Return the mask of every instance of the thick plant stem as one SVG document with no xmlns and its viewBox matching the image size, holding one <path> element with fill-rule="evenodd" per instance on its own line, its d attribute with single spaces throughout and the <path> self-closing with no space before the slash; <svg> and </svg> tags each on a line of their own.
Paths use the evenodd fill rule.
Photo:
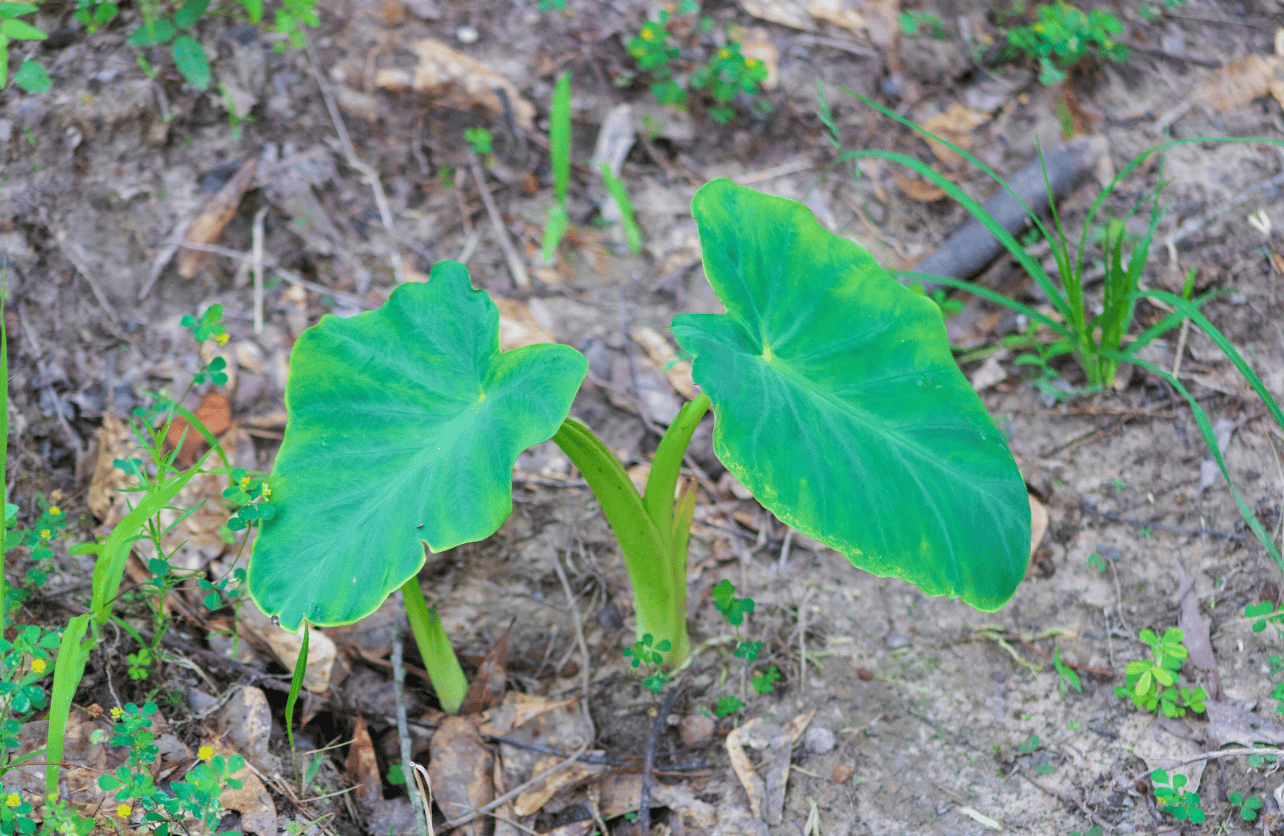
<svg viewBox="0 0 1284 836">
<path fill-rule="evenodd" d="M 401 586 L 406 610 L 412 631 L 428 674 L 443 709 L 448 714 L 453 715 L 457 713 L 468 689 L 468 683 L 443 627 L 434 608 L 428 606 L 418 583 L 417 576 L 413 576 Z"/>
</svg>

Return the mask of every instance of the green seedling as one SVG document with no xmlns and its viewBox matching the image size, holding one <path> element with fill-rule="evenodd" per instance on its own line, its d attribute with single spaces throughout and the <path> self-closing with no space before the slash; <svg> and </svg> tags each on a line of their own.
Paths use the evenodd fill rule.
<svg viewBox="0 0 1284 836">
<path fill-rule="evenodd" d="M 755 674 L 751 680 L 751 684 L 756 693 L 763 694 L 768 694 L 773 690 L 776 682 L 781 678 L 781 674 L 777 666 L 771 665 L 764 671 L 760 671 Z"/>
<path fill-rule="evenodd" d="M 1161 637 L 1147 627 L 1138 636 L 1151 647 L 1151 660 L 1130 660 L 1125 669 L 1126 677 L 1125 684 L 1115 688 L 1116 696 L 1130 698 L 1137 706 L 1149 711 L 1160 711 L 1173 718 L 1184 716 L 1187 709 L 1203 714 L 1206 695 L 1201 685 L 1193 689 L 1176 685 L 1176 675 L 1188 653 L 1183 643 L 1183 632 L 1178 628 L 1170 628 Z"/>
<path fill-rule="evenodd" d="M 746 704 L 736 696 L 727 696 L 718 699 L 715 705 L 715 713 L 718 719 L 722 719 L 735 714 Z"/>
<path fill-rule="evenodd" d="M 1006 34 L 1010 48 L 1036 62 L 1040 69 L 1040 80 L 1049 86 L 1065 80 L 1065 70 L 1092 55 L 1098 55 L 1115 62 L 1125 62 L 1129 56 L 1128 46 L 1115 42 L 1114 37 L 1122 32 L 1122 24 L 1110 13 L 1097 8 L 1085 13 L 1067 3 L 1059 1 L 1035 7 L 1036 21 L 1028 26 L 1009 29 Z"/>
<path fill-rule="evenodd" d="M 1263 800 L 1256 796 L 1249 796 L 1245 798 L 1239 791 L 1229 793 L 1228 800 L 1236 808 L 1240 818 L 1244 821 L 1249 822 L 1255 821 L 1263 806 Z"/>
<path fill-rule="evenodd" d="M 1054 647 L 1053 662 L 1058 675 L 1058 685 L 1059 693 L 1064 695 L 1068 688 L 1073 688 L 1077 693 L 1082 693 L 1082 686 L 1076 671 L 1062 662 L 1060 649 L 1059 645 Z"/>
<path fill-rule="evenodd" d="M 8 52 L 12 41 L 36 41 L 45 39 L 47 34 L 35 26 L 18 18 L 37 12 L 37 6 L 24 3 L 0 2 L 0 90 L 10 81 Z M 39 93 L 50 88 L 50 79 L 43 67 L 35 60 L 25 59 L 11 78 L 14 83 L 28 93 Z"/>
<path fill-rule="evenodd" d="M 665 662 L 665 654 L 669 653 L 672 647 L 671 642 L 666 639 L 655 643 L 652 635 L 648 633 L 639 638 L 633 645 L 622 650 L 622 655 L 630 660 L 631 667 L 636 669 L 643 665 L 647 673 L 642 681 L 643 687 L 655 694 L 660 693 L 668 680 L 668 674 L 658 668 Z"/>
<path fill-rule="evenodd" d="M 1107 568 L 1105 561 L 1100 554 L 1093 552 L 1086 556 L 1085 561 L 1088 565 L 1092 567 L 1099 573 L 1104 573 Z"/>
<path fill-rule="evenodd" d="M 1269 624 L 1276 632 L 1277 637 L 1284 638 L 1284 610 L 1279 610 L 1271 601 L 1262 601 L 1257 604 L 1245 606 L 1244 617 L 1253 619 L 1252 628 L 1253 633 L 1262 633 Z"/>
<path fill-rule="evenodd" d="M 1084 294 L 1085 244 L 1095 216 L 1120 182 L 1152 155 L 1188 143 L 1230 142 L 1284 145 L 1282 140 L 1230 137 L 1197 137 L 1167 141 L 1140 153 L 1118 172 L 1092 203 L 1075 248 L 1066 236 L 1053 200 L 1051 210 L 1053 224 L 1051 230 L 1001 178 L 967 151 L 922 129 L 913 122 L 852 91 L 843 89 L 883 114 L 955 151 L 986 173 L 1018 201 L 1052 249 L 1063 287 L 1058 287 L 1043 268 L 992 216 L 948 179 L 916 159 L 891 151 L 861 150 L 842 152 L 833 164 L 860 158 L 882 158 L 908 166 L 958 201 L 1002 243 L 1052 301 L 1058 320 L 972 282 L 902 270 L 897 275 L 905 281 L 927 281 L 971 292 L 1016 311 L 1054 333 L 1057 338 L 1050 350 L 1074 352 L 1089 383 L 1075 394 L 1092 393 L 1113 385 L 1120 364 L 1134 364 L 1161 378 L 1189 404 L 1206 445 L 1219 468 L 1246 525 L 1283 571 L 1284 557 L 1231 480 L 1206 411 L 1175 375 L 1138 356 L 1146 345 L 1188 319 L 1212 339 L 1262 401 L 1280 429 L 1284 431 L 1284 412 L 1248 363 L 1199 308 L 1221 290 L 1192 299 L 1161 290 L 1142 290 L 1139 282 L 1159 220 L 1158 189 L 1153 193 L 1152 209 L 1146 232 L 1124 261 L 1123 221 L 1107 222 L 1105 257 L 1106 272 L 1100 306 Z M 1131 325 L 1136 301 L 1149 298 L 1169 307 L 1174 311 L 1128 342 L 1124 336 Z M 824 100 L 824 85 L 818 82 L 818 99 Z"/>
<path fill-rule="evenodd" d="M 934 40 L 943 40 L 947 39 L 947 33 L 940 18 L 934 14 L 921 12 L 905 11 L 898 16 L 898 21 L 904 34 L 913 36 L 922 32 L 930 34 Z"/>
<path fill-rule="evenodd" d="M 728 579 L 723 579 L 711 589 L 711 596 L 715 606 L 723 616 L 735 629 L 736 644 L 733 650 L 733 657 L 743 659 L 747 666 L 757 660 L 764 643 L 744 640 L 741 633 L 741 626 L 746 615 L 754 611 L 756 602 L 751 598 L 736 598 L 735 587 Z M 722 718 L 738 711 L 745 704 L 737 697 L 731 696 L 719 699 L 714 707 L 718 717 Z M 770 691 L 773 680 L 766 680 L 766 692 Z"/>
<path fill-rule="evenodd" d="M 85 27 L 88 33 L 93 34 L 116 17 L 119 10 L 118 4 L 114 2 L 101 2 L 101 0 L 78 0 L 77 7 L 72 16 Z"/>
<path fill-rule="evenodd" d="M 571 74 L 568 70 L 559 77 L 554 90 L 550 112 L 549 142 L 552 173 L 554 177 L 556 204 L 551 208 L 543 234 L 542 255 L 545 264 L 552 264 L 558 245 L 569 226 L 567 203 L 569 190 L 571 113 L 570 109 Z"/>
<path fill-rule="evenodd" d="M 1023 755 L 1030 756 L 1035 774 L 1040 775 L 1052 774 L 1056 768 L 1046 755 L 1038 752 L 1042 747 L 1042 742 L 1037 734 L 1032 733 L 1027 741 L 1018 744 L 1018 749 Z"/>
<path fill-rule="evenodd" d="M 1151 774 L 1156 800 L 1161 806 L 1162 810 L 1180 821 L 1187 821 L 1197 824 L 1204 821 L 1205 813 L 1199 806 L 1202 797 L 1197 793 L 1181 789 L 1188 783 L 1187 777 L 1179 773 L 1172 775 L 1171 780 L 1166 770 L 1158 769 Z"/>
<path fill-rule="evenodd" d="M 843 553 L 856 567 L 913 582 L 927 594 L 956 597 L 981 610 L 999 609 L 1014 593 L 1028 562 L 1030 521 L 1026 490 L 1006 443 L 951 355 L 939 309 L 897 282 L 860 246 L 826 230 L 798 203 L 717 179 L 698 190 L 692 202 L 708 280 L 728 313 L 676 315 L 670 326 L 682 350 L 694 357 L 692 376 L 703 392 L 680 410 L 659 442 L 643 492 L 634 487 L 624 467 L 586 425 L 568 415 L 589 361 L 569 346 L 546 344 L 499 352 L 499 312 L 485 291 L 473 290 L 463 264 L 438 262 L 428 282 L 400 285 L 382 308 L 345 319 L 329 315 L 300 336 L 293 350 L 285 398 L 290 420 L 269 483 L 274 518 L 263 521 L 249 564 L 248 590 L 260 608 L 287 629 L 352 623 L 372 613 L 397 588 L 422 603 L 417 574 L 426 556 L 493 535 L 512 511 L 512 468 L 519 453 L 549 438 L 565 452 L 594 492 L 619 542 L 634 593 L 637 637 L 670 642 L 664 666 L 678 666 L 691 655 L 686 626 L 687 549 L 696 498 L 694 482 L 678 490 L 679 471 L 690 438 L 708 410 L 717 417 L 712 447 L 724 466 L 783 523 Z M 444 705 L 467 688 L 461 673 L 450 685 L 438 677 L 460 669 L 439 622 L 427 625 L 438 641 L 419 645 Z"/>
<path fill-rule="evenodd" d="M 626 49 L 636 62 L 639 71 L 650 76 L 652 95 L 662 104 L 686 107 L 691 93 L 701 93 L 713 102 L 708 115 L 721 124 L 726 124 L 735 114 L 735 103 L 743 100 L 754 114 L 762 115 L 770 111 L 770 104 L 759 96 L 761 85 L 767 79 L 768 69 L 762 61 L 743 55 L 741 41 L 729 35 L 721 41 L 714 36 L 715 22 L 710 16 L 699 16 L 700 4 L 691 0 L 682 0 L 674 13 L 666 9 L 659 12 L 657 18 L 644 21 L 639 32 L 627 42 Z"/>
<path fill-rule="evenodd" d="M 619 208 L 625 233 L 627 243 L 632 254 L 636 255 L 640 254 L 642 247 L 642 241 L 641 230 L 637 223 L 633 203 L 622 180 L 616 176 L 607 163 L 603 162 L 599 164 L 599 170 L 611 197 Z"/>
</svg>

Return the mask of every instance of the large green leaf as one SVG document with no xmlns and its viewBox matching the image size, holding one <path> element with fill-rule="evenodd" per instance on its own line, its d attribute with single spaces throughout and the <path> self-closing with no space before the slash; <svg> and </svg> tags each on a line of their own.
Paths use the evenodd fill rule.
<svg viewBox="0 0 1284 836">
<path fill-rule="evenodd" d="M 674 316 L 672 328 L 682 348 L 694 355 L 693 377 L 710 398 L 717 418 L 713 449 L 726 466 L 781 521 L 847 555 L 856 566 L 881 576 L 900 576 L 933 595 L 953 595 L 987 611 L 1005 604 L 1023 576 L 1030 547 L 1030 516 L 1025 487 L 1005 442 L 952 358 L 937 305 L 900 285 L 861 247 L 823 229 L 802 205 L 719 180 L 703 186 L 693 200 L 708 281 L 727 307 L 726 315 L 688 314 Z"/>
<path fill-rule="evenodd" d="M 511 472 L 518 453 L 555 435 L 588 369 L 585 357 L 566 345 L 535 345 L 500 353 L 497 309 L 485 292 L 472 290 L 463 264 L 442 261 L 433 267 L 428 284 L 402 284 L 381 309 L 344 319 L 328 315 L 301 335 L 292 352 L 286 395 L 289 421 L 269 484 L 275 518 L 263 522 L 248 569 L 249 592 L 265 613 L 278 615 L 283 626 L 296 630 L 303 619 L 321 626 L 351 623 L 374 611 L 390 593 L 418 571 L 424 561 L 421 539 L 435 552 L 482 539 L 496 531 L 511 511 Z"/>
</svg>

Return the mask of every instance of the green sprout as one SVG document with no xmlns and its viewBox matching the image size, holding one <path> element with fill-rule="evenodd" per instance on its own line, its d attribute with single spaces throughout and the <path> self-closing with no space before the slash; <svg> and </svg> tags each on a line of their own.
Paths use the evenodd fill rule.
<svg viewBox="0 0 1284 836">
<path fill-rule="evenodd" d="M 1201 798 L 1198 793 L 1182 790 L 1189 781 L 1185 775 L 1178 773 L 1169 778 L 1168 772 L 1160 768 L 1151 773 L 1156 800 L 1161 805 L 1160 809 L 1181 821 L 1187 821 L 1197 824 L 1204 821 L 1205 813 L 1199 806 Z"/>
<path fill-rule="evenodd" d="M 1256 796 L 1244 797 L 1239 791 L 1229 793 L 1228 799 L 1231 804 L 1236 807 L 1242 821 L 1251 822 L 1256 819 L 1263 806 L 1263 800 Z"/>
</svg>

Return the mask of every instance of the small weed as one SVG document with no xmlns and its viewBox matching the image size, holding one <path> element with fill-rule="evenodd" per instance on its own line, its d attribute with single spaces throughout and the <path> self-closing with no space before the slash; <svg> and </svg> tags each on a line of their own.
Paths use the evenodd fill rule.
<svg viewBox="0 0 1284 836">
<path fill-rule="evenodd" d="M 1031 25 L 1008 29 L 1006 34 L 1010 48 L 1036 62 L 1040 69 L 1040 81 L 1049 86 L 1065 80 L 1065 70 L 1092 55 L 1098 55 L 1114 62 L 1126 61 L 1129 56 L 1128 47 L 1113 40 L 1122 30 L 1122 24 L 1109 12 L 1095 9 L 1086 14 L 1063 1 L 1048 5 L 1039 5 L 1034 9 L 1036 20 Z"/>
<path fill-rule="evenodd" d="M 1042 747 L 1041 740 L 1037 734 L 1032 733 L 1027 741 L 1018 744 L 1018 749 L 1023 755 L 1030 756 L 1033 770 L 1036 775 L 1045 775 L 1052 774 L 1055 767 L 1044 753 L 1036 754 Z"/>
<path fill-rule="evenodd" d="M 940 18 L 935 14 L 919 12 L 904 11 L 899 15 L 898 20 L 902 30 L 905 34 L 913 36 L 918 34 L 922 31 L 931 35 L 934 40 L 943 40 L 947 39 L 947 33 Z"/>
<path fill-rule="evenodd" d="M 632 645 L 622 650 L 622 656 L 631 659 L 631 666 L 636 669 L 643 665 L 648 674 L 642 679 L 642 686 L 654 694 L 660 693 L 669 679 L 668 674 L 658 667 L 663 664 L 665 656 L 671 649 L 671 642 L 666 639 L 654 644 L 653 634 L 647 633 Z"/>
<path fill-rule="evenodd" d="M 1268 625 L 1275 629 L 1278 638 L 1284 638 L 1284 611 L 1277 610 L 1274 604 L 1268 601 L 1263 601 L 1257 604 L 1245 606 L 1244 617 L 1254 619 L 1251 630 L 1255 633 L 1262 633 Z"/>
<path fill-rule="evenodd" d="M 765 63 L 743 55 L 741 42 L 729 34 L 717 35 L 712 17 L 699 15 L 700 5 L 692 0 L 680 0 L 675 13 L 667 9 L 660 11 L 656 19 L 644 21 L 639 32 L 627 42 L 626 49 L 636 62 L 638 70 L 651 78 L 651 92 L 660 103 L 686 108 L 691 93 L 699 93 L 713 102 L 708 115 L 721 124 L 726 124 L 736 113 L 735 105 L 743 102 L 756 116 L 770 112 L 770 104 L 759 96 L 761 85 L 767 78 L 768 72 Z"/>
<path fill-rule="evenodd" d="M 0 89 L 7 85 L 9 78 L 9 65 L 8 48 L 11 41 L 31 41 L 44 40 L 47 34 L 35 26 L 18 18 L 37 12 L 37 6 L 24 3 L 7 2 L 0 4 Z M 28 93 L 38 93 L 48 89 L 50 85 L 50 80 L 44 68 L 36 61 L 27 58 L 19 67 L 12 77 L 14 83 Z"/>
<path fill-rule="evenodd" d="M 543 234 L 542 253 L 544 264 L 551 264 L 559 244 L 569 225 L 567 202 L 569 190 L 571 116 L 570 109 L 571 75 L 569 71 L 559 77 L 554 90 L 550 112 L 549 141 L 552 173 L 554 177 L 556 204 L 551 208 Z"/>
<path fill-rule="evenodd" d="M 754 675 L 751 681 L 752 686 L 757 693 L 762 694 L 770 693 L 774 688 L 775 682 L 781 678 L 781 674 L 777 666 L 772 665 L 764 672 L 759 672 Z"/>
<path fill-rule="evenodd" d="M 1054 647 L 1053 662 L 1058 675 L 1058 683 L 1059 693 L 1064 695 L 1068 688 L 1073 688 L 1077 693 L 1082 693 L 1082 686 L 1076 671 L 1061 661 L 1061 653 L 1059 645 Z"/>
<path fill-rule="evenodd" d="M 1179 820 L 1198 824 L 1204 821 L 1205 813 L 1199 806 L 1201 799 L 1198 793 L 1182 790 L 1189 780 L 1184 774 L 1176 773 L 1170 778 L 1166 770 L 1158 769 L 1151 774 L 1156 800 L 1161 805 L 1161 809 Z"/>
<path fill-rule="evenodd" d="M 1107 570 L 1107 565 L 1099 553 L 1093 552 L 1086 556 L 1085 561 L 1088 565 L 1094 568 L 1099 573 L 1103 573 Z"/>
<path fill-rule="evenodd" d="M 715 714 L 720 719 L 730 716 L 734 714 L 744 707 L 745 703 L 737 697 L 733 696 L 727 696 L 718 699 L 715 706 Z"/>
<path fill-rule="evenodd" d="M 1176 685 L 1176 675 L 1188 653 L 1182 642 L 1184 633 L 1178 628 L 1170 628 L 1160 638 L 1151 629 L 1143 629 L 1138 636 L 1151 647 L 1151 660 L 1131 660 L 1125 668 L 1126 684 L 1114 688 L 1117 696 L 1131 698 L 1135 705 L 1149 711 L 1160 711 L 1173 718 L 1184 716 L 1187 709 L 1203 714 L 1206 695 L 1202 686 L 1192 688 Z"/>
<path fill-rule="evenodd" d="M 471 145 L 473 152 L 480 157 L 485 158 L 493 153 L 493 136 L 489 130 L 481 127 L 472 127 L 464 130 L 464 139 Z"/>
<path fill-rule="evenodd" d="M 1263 805 L 1262 799 L 1256 796 L 1250 796 L 1246 798 L 1239 792 L 1231 792 L 1228 797 L 1229 802 L 1237 808 L 1240 818 L 1247 822 L 1255 821 Z"/>
<path fill-rule="evenodd" d="M 1123 478 L 1115 477 L 1109 480 L 1109 484 L 1114 490 L 1116 494 L 1121 494 L 1128 487 L 1126 482 Z"/>
</svg>

